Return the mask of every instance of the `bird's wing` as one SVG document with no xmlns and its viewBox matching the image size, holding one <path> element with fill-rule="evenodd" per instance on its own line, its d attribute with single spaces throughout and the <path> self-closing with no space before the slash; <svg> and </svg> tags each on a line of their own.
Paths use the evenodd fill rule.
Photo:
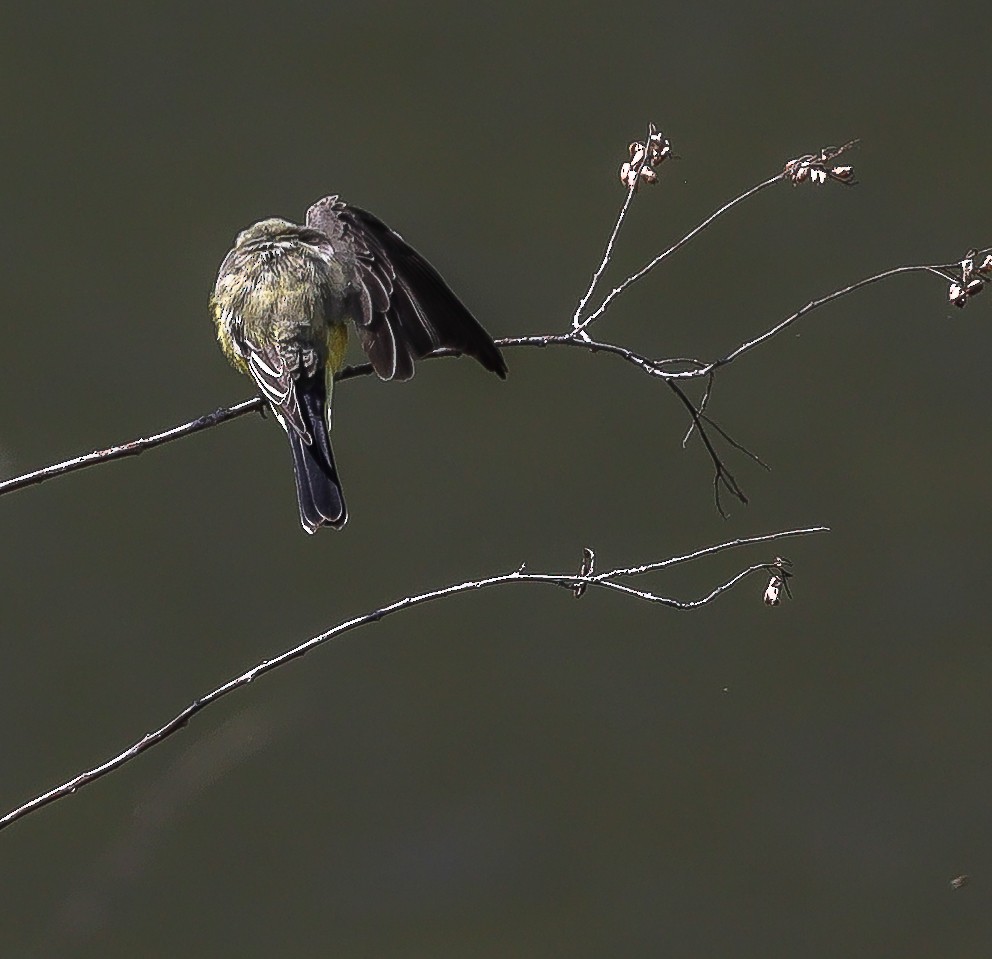
<svg viewBox="0 0 992 959">
<path fill-rule="evenodd" d="M 287 432 L 292 430 L 307 444 L 313 443 L 313 438 L 301 409 L 296 387 L 297 364 L 290 365 L 274 344 L 262 346 L 252 342 L 241 330 L 235 334 L 235 342 L 246 363 L 249 373 Z"/>
<path fill-rule="evenodd" d="M 334 195 L 316 202 L 307 213 L 307 225 L 328 235 L 337 253 L 352 260 L 357 271 L 356 318 L 362 344 L 377 374 L 384 379 L 408 380 L 414 373 L 414 360 L 441 348 L 470 355 L 488 369 L 504 378 L 507 370 L 502 355 L 485 330 L 445 283 L 439 273 L 397 234 L 372 214 L 347 204 Z"/>
</svg>

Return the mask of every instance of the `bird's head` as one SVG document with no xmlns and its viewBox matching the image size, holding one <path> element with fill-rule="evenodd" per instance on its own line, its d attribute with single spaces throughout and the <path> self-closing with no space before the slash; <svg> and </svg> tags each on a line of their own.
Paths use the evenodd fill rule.
<svg viewBox="0 0 992 959">
<path fill-rule="evenodd" d="M 299 239 L 303 228 L 286 220 L 279 218 L 270 218 L 258 222 L 248 227 L 239 234 L 236 241 L 236 246 L 240 248 L 268 243 L 277 242 L 281 240 Z"/>
</svg>

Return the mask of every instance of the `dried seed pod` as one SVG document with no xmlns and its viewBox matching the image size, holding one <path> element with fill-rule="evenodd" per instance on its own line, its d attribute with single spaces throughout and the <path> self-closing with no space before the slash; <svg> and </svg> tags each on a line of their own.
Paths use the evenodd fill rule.
<svg viewBox="0 0 992 959">
<path fill-rule="evenodd" d="M 671 153 L 671 142 L 660 132 L 655 132 L 649 138 L 649 149 L 652 161 L 656 163 L 665 159 Z"/>
<path fill-rule="evenodd" d="M 780 596 L 783 583 L 783 579 L 778 575 L 772 575 L 764 593 L 763 602 L 769 606 L 775 606 L 780 605 L 781 600 Z"/>
</svg>

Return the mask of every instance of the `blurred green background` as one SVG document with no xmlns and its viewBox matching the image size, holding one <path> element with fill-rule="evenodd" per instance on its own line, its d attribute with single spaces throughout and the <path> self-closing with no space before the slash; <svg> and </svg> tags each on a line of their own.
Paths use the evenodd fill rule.
<svg viewBox="0 0 992 959">
<path fill-rule="evenodd" d="M 668 390 L 606 355 L 514 349 L 505 385 L 467 361 L 430 362 L 409 385 L 351 381 L 336 394 L 335 446 L 352 516 L 346 531 L 307 537 L 298 527 L 287 444 L 276 424 L 253 416 L 141 456 L 16 493 L 0 502 L 4 667 L 0 676 L 0 803 L 4 811 L 109 756 L 227 677 L 337 622 L 418 590 L 514 568 L 574 570 L 583 545 L 595 547 L 601 568 L 645 562 L 738 536 L 824 522 L 833 534 L 722 556 L 641 584 L 690 599 L 741 567 L 783 553 L 795 562 L 794 603 L 763 608 L 759 578 L 700 612 L 680 613 L 610 595 L 517 585 L 423 607 L 355 633 L 234 695 L 125 769 L 0 833 L 0 953 L 4 956 L 786 957 L 986 956 L 992 943 L 990 550 L 988 418 L 992 291 L 958 313 L 940 282 L 916 275 L 879 285 L 818 312 L 720 376 L 711 412 L 774 467 L 767 474 L 734 453 L 728 460 L 752 499 L 724 522 L 712 507 L 709 463 L 697 443 L 680 449 L 686 419 Z M 781 186 L 746 204 L 617 302 L 598 332 L 652 354 L 715 357 L 812 298 L 891 265 L 952 260 L 991 240 L 988 7 L 957 4 L 529 4 L 247 3 L 9 5 L 2 22 L 4 375 L 0 382 L 0 463 L 6 476 L 164 428 L 252 395 L 216 349 L 205 300 L 235 232 L 262 216 L 301 217 L 310 202 L 333 191 L 379 214 L 431 259 L 495 336 L 562 330 L 587 283 L 624 194 L 615 174 L 630 142 L 654 119 L 683 157 L 638 197 L 607 282 L 617 281 L 722 203 L 800 154 L 859 135 L 856 189 Z"/>
</svg>

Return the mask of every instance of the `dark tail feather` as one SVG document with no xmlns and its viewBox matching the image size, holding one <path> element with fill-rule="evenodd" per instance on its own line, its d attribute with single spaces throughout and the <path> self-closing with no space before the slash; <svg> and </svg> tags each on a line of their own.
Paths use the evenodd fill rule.
<svg viewBox="0 0 992 959">
<path fill-rule="evenodd" d="M 319 376 L 309 383 L 299 382 L 297 388 L 302 417 L 312 438 L 310 445 L 294 431 L 288 432 L 293 458 L 301 524 L 307 532 L 313 533 L 322 526 L 328 525 L 336 529 L 342 528 L 347 520 L 347 513 L 324 418 L 325 392 Z"/>
</svg>

